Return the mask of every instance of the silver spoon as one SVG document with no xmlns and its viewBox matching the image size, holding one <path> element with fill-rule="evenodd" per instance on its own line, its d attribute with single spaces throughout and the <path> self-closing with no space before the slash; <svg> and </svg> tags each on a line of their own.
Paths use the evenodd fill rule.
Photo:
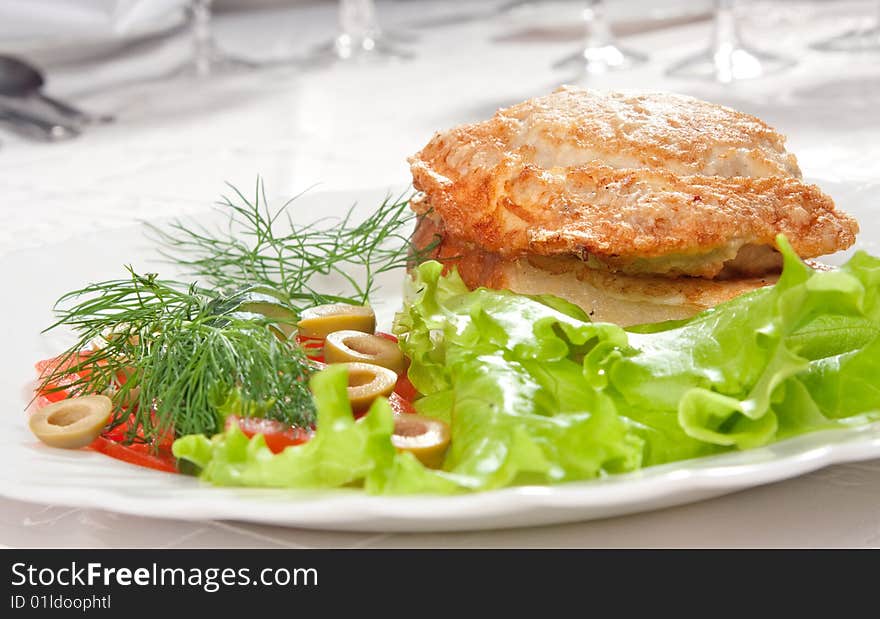
<svg viewBox="0 0 880 619">
<path fill-rule="evenodd" d="M 90 124 L 111 122 L 114 117 L 107 115 L 96 115 L 90 114 L 64 102 L 45 95 L 41 90 L 45 82 L 43 75 L 37 68 L 23 60 L 12 56 L 2 55 L 0 59 L 0 95 L 18 98 L 38 99 L 50 107 L 61 116 L 82 124 Z"/>
<path fill-rule="evenodd" d="M 23 110 L 8 108 L 0 108 L 0 123 L 16 133 L 27 137 L 51 142 L 69 139 L 80 135 L 80 131 L 71 125 L 61 124 Z"/>
</svg>

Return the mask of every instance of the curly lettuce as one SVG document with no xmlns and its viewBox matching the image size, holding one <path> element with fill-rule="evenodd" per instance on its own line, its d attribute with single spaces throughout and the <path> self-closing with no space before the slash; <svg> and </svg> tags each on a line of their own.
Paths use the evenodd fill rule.
<svg viewBox="0 0 880 619">
<path fill-rule="evenodd" d="M 355 421 L 347 395 L 347 372 L 345 366 L 337 365 L 315 374 L 310 382 L 317 410 L 318 429 L 311 441 L 275 454 L 268 448 L 261 434 L 248 438 L 235 423 L 222 433 L 210 438 L 200 434 L 182 437 L 173 443 L 173 455 L 191 462 L 201 469 L 201 478 L 219 485 L 306 488 L 331 488 L 362 484 L 371 492 L 403 493 L 416 491 L 427 492 L 451 492 L 459 486 L 444 474 L 424 468 L 413 455 L 396 451 L 391 442 L 394 425 L 392 409 L 385 398 L 377 399 L 362 420 Z"/>
<path fill-rule="evenodd" d="M 777 284 L 742 296 L 688 320 L 624 329 L 612 324 L 591 322 L 581 309 L 557 298 L 483 289 L 469 291 L 455 271 L 445 275 L 439 262 L 424 262 L 414 272 L 403 311 L 397 317 L 394 329 L 410 362 L 409 378 L 424 396 L 415 403 L 420 413 L 449 422 L 452 442 L 441 471 L 426 469 L 411 455 L 398 453 L 392 446 L 393 419 L 388 403 L 379 399 L 362 421 L 354 422 L 345 395 L 346 378 L 340 368 L 330 368 L 311 379 L 318 416 L 314 440 L 272 455 L 259 435 L 250 440 L 235 427 L 216 437 L 189 436 L 175 442 L 174 453 L 201 466 L 203 478 L 218 484 L 295 487 L 363 486 L 369 493 L 454 492 L 497 488 L 517 484 L 582 480 L 735 449 L 747 449 L 806 432 L 880 419 L 880 260 L 861 252 L 836 271 L 813 271 L 798 258 L 784 238 L 777 239 L 785 266 Z"/>
</svg>

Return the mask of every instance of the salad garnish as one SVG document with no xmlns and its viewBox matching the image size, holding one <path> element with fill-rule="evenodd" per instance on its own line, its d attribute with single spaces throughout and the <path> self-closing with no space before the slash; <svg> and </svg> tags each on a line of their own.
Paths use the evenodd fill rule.
<svg viewBox="0 0 880 619">
<path fill-rule="evenodd" d="M 326 219 L 306 226 L 295 225 L 289 212 L 294 200 L 275 210 L 269 207 L 263 182 L 258 180 L 254 199 L 250 200 L 234 187 L 235 200 L 224 197 L 218 207 L 228 218 L 225 226 L 212 230 L 195 223 L 176 220 L 165 229 L 149 226 L 161 254 L 194 277 L 198 283 L 161 279 L 154 273 L 140 273 L 128 266 L 126 278 L 94 283 L 61 296 L 55 307 L 58 318 L 46 331 L 64 327 L 77 333 L 77 342 L 54 359 L 38 364 L 40 376 L 37 394 L 50 400 L 90 394 L 110 395 L 114 405 L 107 431 L 123 443 L 170 447 L 169 437 L 221 431 L 227 415 L 273 419 L 292 428 L 310 428 L 314 422 L 314 407 L 307 383 L 316 366 L 308 357 L 320 354 L 324 339 L 288 337 L 296 332 L 298 322 L 326 322 L 330 317 L 309 320 L 318 307 L 350 308 L 346 312 L 372 317 L 372 310 L 362 305 L 374 289 L 377 274 L 404 267 L 411 256 L 406 233 L 413 218 L 406 197 L 388 198 L 362 222 L 355 223 L 353 206 L 341 220 Z M 332 289 L 325 276 L 336 274 Z M 333 318 L 343 324 L 347 316 Z"/>
<path fill-rule="evenodd" d="M 409 233 L 416 216 L 409 208 L 409 198 L 404 195 L 387 198 L 361 222 L 354 223 L 355 204 L 341 219 L 320 219 L 304 226 L 295 223 L 291 214 L 296 197 L 275 210 L 269 206 L 263 182 L 258 180 L 254 197 L 249 199 L 233 186 L 234 199 L 223 196 L 217 207 L 228 219 L 226 227 L 212 229 L 179 220 L 164 227 L 149 225 L 150 232 L 166 258 L 206 286 L 226 290 L 262 285 L 284 293 L 290 306 L 298 311 L 317 305 L 337 302 L 366 305 L 375 289 L 377 275 L 407 266 L 411 250 Z M 327 275 L 335 275 L 344 287 L 331 293 L 325 288 Z M 417 253 L 428 254 L 432 245 Z"/>
<path fill-rule="evenodd" d="M 688 320 L 627 330 L 608 323 L 592 323 L 580 308 L 554 297 L 531 297 L 486 289 L 469 290 L 455 272 L 444 275 L 439 262 L 424 262 L 418 269 L 394 329 L 410 362 L 409 379 L 424 396 L 415 402 L 419 414 L 448 423 L 452 436 L 440 471 L 430 470 L 394 453 L 387 408 L 376 404 L 362 426 L 352 422 L 339 393 L 344 384 L 337 374 L 312 378 L 319 413 L 315 438 L 325 446 L 320 452 L 296 448 L 270 455 L 257 437 L 249 440 L 234 428 L 216 437 L 184 437 L 174 444 L 174 454 L 204 467 L 203 478 L 218 484 L 300 487 L 328 487 L 358 482 L 373 493 L 456 492 L 521 484 L 583 480 L 731 450 L 754 447 L 809 431 L 880 420 L 880 392 L 875 383 L 880 367 L 880 259 L 859 252 L 838 271 L 815 271 L 799 260 L 783 236 L 777 240 L 786 264 L 776 286 L 762 288 Z M 348 471 L 336 477 L 319 471 Z"/>
<path fill-rule="evenodd" d="M 411 249 L 407 232 L 412 219 L 405 199 L 387 200 L 365 222 L 353 224 L 351 211 L 342 221 L 296 226 L 285 209 L 271 211 L 260 182 L 255 200 L 224 201 L 229 226 L 213 231 L 176 220 L 168 229 L 151 228 L 162 253 L 198 281 L 165 280 L 129 267 L 125 278 L 95 283 L 62 296 L 55 308 L 59 319 L 49 328 L 73 329 L 79 340 L 59 357 L 39 364 L 38 398 L 68 404 L 42 409 L 33 426 L 58 445 L 91 449 L 159 470 L 195 473 L 214 484 L 300 488 L 359 487 L 376 494 L 464 492 L 524 484 L 587 480 L 658 464 L 758 446 L 806 432 L 880 420 L 880 259 L 859 251 L 837 271 L 814 270 L 800 260 L 782 235 L 776 239 L 785 264 L 778 284 L 753 291 L 686 320 L 629 327 L 593 322 L 579 307 L 553 296 L 528 296 L 502 290 L 468 289 L 457 273 Z M 378 272 L 412 266 L 403 307 L 396 317 L 392 335 L 379 332 L 368 301 Z M 76 404 L 86 396 L 94 400 L 91 410 Z M 324 277 L 336 274 L 336 288 Z"/>
<path fill-rule="evenodd" d="M 153 443 L 169 431 L 177 435 L 219 431 L 223 426 L 225 409 L 232 408 L 246 410 L 246 416 L 258 416 L 304 426 L 313 422 L 313 404 L 305 382 L 312 371 L 305 353 L 295 341 L 279 335 L 278 319 L 247 310 L 253 301 L 254 288 L 227 295 L 178 282 L 160 280 L 153 274 L 141 275 L 129 268 L 129 278 L 95 283 L 65 295 L 59 300 L 58 319 L 49 329 L 65 326 L 75 331 L 80 339 L 61 356 L 57 367 L 43 376 L 39 391 L 50 394 L 62 390 L 74 394 L 107 393 L 115 403 L 110 429 L 126 423 L 125 441 Z M 78 376 L 73 380 L 61 380 L 72 373 Z"/>
</svg>

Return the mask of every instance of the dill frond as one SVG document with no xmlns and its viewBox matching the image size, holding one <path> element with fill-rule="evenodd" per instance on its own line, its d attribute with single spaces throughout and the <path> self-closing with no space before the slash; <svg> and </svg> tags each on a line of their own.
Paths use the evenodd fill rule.
<svg viewBox="0 0 880 619">
<path fill-rule="evenodd" d="M 268 204 L 263 183 L 258 180 L 254 199 L 249 199 L 233 186 L 234 199 L 224 196 L 216 207 L 229 218 L 223 226 L 212 230 L 177 219 L 165 228 L 150 226 L 151 235 L 166 259 L 205 283 L 223 290 L 230 290 L 249 285 L 265 285 L 284 292 L 290 305 L 298 311 L 314 305 L 333 302 L 366 303 L 375 288 L 377 275 L 404 267 L 413 259 L 409 235 L 416 216 L 408 209 L 409 197 L 387 198 L 361 222 L 354 223 L 354 206 L 340 219 L 324 219 L 305 225 L 294 223 L 291 213 L 296 197 L 274 211 Z M 326 283 L 331 276 L 337 289 L 330 291 L 318 288 Z"/>
<path fill-rule="evenodd" d="M 64 295 L 56 305 L 58 320 L 46 330 L 64 325 L 79 335 L 78 341 L 61 356 L 59 367 L 42 378 L 41 391 L 65 388 L 73 394 L 106 393 L 112 396 L 115 404 L 111 427 L 124 423 L 133 412 L 136 422 L 129 427 L 127 441 L 151 443 L 172 431 L 177 436 L 196 433 L 212 434 L 222 429 L 222 405 L 235 391 L 245 410 L 260 409 L 263 416 L 305 427 L 314 422 L 314 408 L 307 385 L 310 366 L 301 347 L 295 341 L 277 337 L 268 318 L 238 310 L 248 298 L 250 288 L 227 296 L 192 285 L 160 280 L 154 274 L 140 275 L 128 266 L 129 278 L 95 283 Z M 94 351 L 80 360 L 79 352 L 92 346 Z M 74 382 L 64 382 L 64 377 L 82 373 Z"/>
<path fill-rule="evenodd" d="M 198 280 L 201 285 L 159 279 L 155 274 L 139 274 L 129 266 L 127 278 L 96 283 L 63 295 L 55 305 L 57 321 L 46 330 L 64 326 L 76 332 L 79 341 L 62 354 L 56 368 L 43 377 L 39 392 L 67 389 L 71 394 L 108 393 L 115 403 L 111 427 L 126 423 L 133 413 L 135 423 L 128 426 L 126 441 L 155 444 L 166 435 L 212 434 L 221 428 L 223 418 L 232 404 L 241 415 L 253 414 L 304 427 L 314 422 L 314 406 L 306 383 L 312 368 L 297 341 L 281 337 L 270 318 L 240 310 L 250 297 L 267 293 L 294 316 L 307 307 L 330 302 L 366 303 L 376 287 L 376 276 L 421 260 L 421 252 L 431 252 L 432 246 L 413 252 L 408 234 L 416 216 L 408 209 L 409 197 L 387 198 L 362 222 L 354 223 L 354 206 L 339 220 L 324 219 L 307 225 L 295 224 L 289 209 L 295 198 L 276 210 L 269 207 L 263 183 L 258 179 L 254 198 L 250 200 L 231 185 L 235 199 L 224 197 L 217 207 L 229 217 L 224 226 L 214 230 L 177 219 L 164 229 L 146 224 L 163 257 Z M 339 289 L 323 290 L 329 278 Z M 92 347 L 92 353 L 81 358 L 80 352 Z"/>
</svg>

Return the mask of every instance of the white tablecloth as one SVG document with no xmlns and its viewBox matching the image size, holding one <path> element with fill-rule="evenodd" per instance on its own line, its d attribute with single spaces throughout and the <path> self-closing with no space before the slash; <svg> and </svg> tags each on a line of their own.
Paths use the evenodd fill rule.
<svg viewBox="0 0 880 619">
<path fill-rule="evenodd" d="M 88 51 L 30 46 L 29 55 L 47 65 L 50 91 L 92 109 L 117 114 L 117 123 L 92 129 L 75 141 L 43 145 L 0 134 L 0 253 L 56 242 L 99 227 L 108 229 L 139 219 L 204 210 L 223 190 L 226 181 L 248 188 L 261 174 L 272 196 L 287 197 L 317 183 L 328 189 L 376 188 L 407 183 L 406 157 L 427 141 L 434 130 L 491 115 L 496 108 L 548 91 L 568 79 L 548 67 L 576 45 L 575 29 L 490 15 L 495 3 L 421 2 L 379 2 L 380 17 L 389 30 L 415 36 L 413 61 L 374 66 L 348 66 L 309 72 L 283 66 L 222 80 L 178 82 L 145 80 L 172 67 L 187 50 L 182 36 L 137 41 Z M 0 500 L 0 546 L 172 547 L 586 546 L 880 546 L 880 461 L 834 467 L 800 478 L 688 506 L 596 522 L 522 530 L 426 535 L 385 535 L 302 531 L 237 523 L 152 520 L 109 513 Z M 647 23 L 635 2 L 611 2 L 616 22 L 628 45 L 650 53 L 651 63 L 633 70 L 588 80 L 595 87 L 659 88 L 686 92 L 753 112 L 786 133 L 807 177 L 880 186 L 880 57 L 825 54 L 807 49 L 808 42 L 847 28 L 869 13 L 872 3 L 788 2 L 751 2 L 742 7 L 744 33 L 761 46 L 799 57 L 800 64 L 788 73 L 731 87 L 670 80 L 662 72 L 673 60 L 702 47 L 710 33 L 708 20 Z M 215 21 L 219 41 L 230 51 L 257 59 L 308 49 L 333 33 L 335 22 L 332 3 L 300 3 L 287 7 L 263 3 L 261 11 L 221 13 Z M 668 2 L 672 10 L 688 3 Z"/>
</svg>

